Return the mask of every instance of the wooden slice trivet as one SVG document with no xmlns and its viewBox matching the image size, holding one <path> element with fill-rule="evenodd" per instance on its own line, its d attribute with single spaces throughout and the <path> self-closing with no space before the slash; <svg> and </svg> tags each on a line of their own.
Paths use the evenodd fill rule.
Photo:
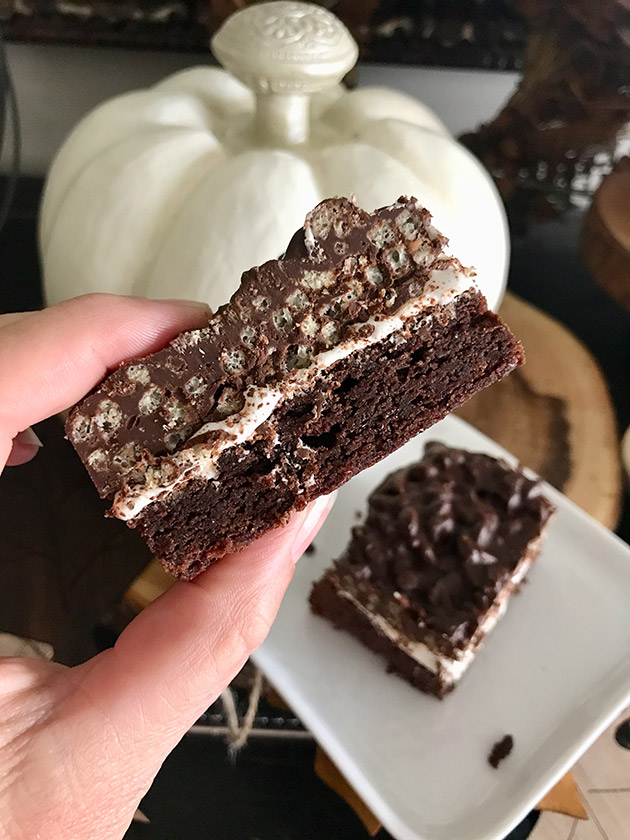
<svg viewBox="0 0 630 840">
<path fill-rule="evenodd" d="M 526 364 L 504 380 L 477 395 L 456 413 L 504 447 L 605 526 L 614 528 L 619 517 L 621 496 L 621 475 L 618 440 L 614 411 L 603 376 L 592 356 L 578 339 L 557 321 L 508 292 L 499 312 L 525 347 Z"/>
<path fill-rule="evenodd" d="M 625 308 L 630 309 L 630 158 L 623 158 L 617 165 L 614 171 L 605 178 L 596 193 L 584 222 L 581 238 L 581 248 L 589 269 L 599 284 Z"/>
</svg>

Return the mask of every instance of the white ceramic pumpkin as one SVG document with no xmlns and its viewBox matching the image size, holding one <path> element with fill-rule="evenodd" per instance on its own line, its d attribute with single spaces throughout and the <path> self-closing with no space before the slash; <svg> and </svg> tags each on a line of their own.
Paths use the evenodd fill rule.
<svg viewBox="0 0 630 840">
<path fill-rule="evenodd" d="M 229 299 L 245 269 L 281 254 L 308 210 L 328 195 L 353 195 L 366 210 L 389 203 L 402 195 L 414 195 L 433 213 L 436 225 L 450 237 L 452 250 L 464 262 L 476 267 L 480 284 L 492 307 L 497 305 L 504 291 L 508 254 L 508 236 L 502 204 L 487 173 L 475 159 L 451 137 L 437 117 L 416 100 L 386 88 L 361 88 L 348 92 L 338 82 L 357 60 L 357 46 L 339 19 L 321 7 L 292 1 L 252 5 L 228 19 L 213 41 L 213 50 L 226 69 L 199 66 L 177 74 L 150 89 L 129 93 L 105 103 L 81 120 L 60 150 L 49 173 L 41 211 L 40 240 L 47 301 L 51 303 L 88 291 L 202 299 L 215 308 Z"/>
</svg>

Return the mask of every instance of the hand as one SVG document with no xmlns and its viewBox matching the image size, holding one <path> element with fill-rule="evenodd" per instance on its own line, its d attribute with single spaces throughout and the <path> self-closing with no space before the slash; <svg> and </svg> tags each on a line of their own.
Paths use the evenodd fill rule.
<svg viewBox="0 0 630 840">
<path fill-rule="evenodd" d="M 27 659 L 0 659 L 0 828 L 0 835 L 7 840 L 113 840 L 121 837 L 166 756 L 203 711 L 212 703 L 266 636 L 298 559 L 324 520 L 331 502 L 322 498 L 284 527 L 267 535 L 237 555 L 225 558 L 191 582 L 178 582 L 133 621 L 120 636 L 115 647 L 74 668 Z M 22 463 L 35 455 L 39 445 L 29 430 L 30 425 L 71 406 L 124 358 L 144 355 L 165 345 L 177 332 L 205 324 L 209 310 L 198 304 L 91 295 L 36 313 L 0 316 L 0 465 Z"/>
</svg>

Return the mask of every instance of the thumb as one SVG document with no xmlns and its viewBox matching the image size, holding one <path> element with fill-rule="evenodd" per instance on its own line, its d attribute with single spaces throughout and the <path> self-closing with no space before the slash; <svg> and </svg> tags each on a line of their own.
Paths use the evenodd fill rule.
<svg viewBox="0 0 630 840">
<path fill-rule="evenodd" d="M 89 673 L 82 684 L 82 692 L 94 690 L 112 720 L 119 706 L 121 723 L 135 733 L 134 737 L 163 739 L 167 733 L 161 730 L 164 725 L 170 730 L 175 724 L 184 732 L 219 694 L 265 637 L 275 617 L 283 595 L 293 575 L 295 563 L 322 524 L 334 501 L 332 497 L 321 497 L 305 510 L 294 516 L 286 526 L 265 535 L 238 554 L 226 557 L 191 581 L 179 581 L 138 616 L 121 635 L 115 647 L 85 666 Z"/>
<path fill-rule="evenodd" d="M 226 557 L 191 582 L 179 582 L 141 613 L 122 634 L 114 648 L 66 674 L 72 685 L 56 721 L 65 754 L 72 757 L 68 781 L 70 791 L 79 792 L 79 811 L 82 815 L 98 813 L 102 833 L 94 836 L 117 836 L 116 830 L 125 828 L 164 759 L 198 717 L 212 703 L 265 638 L 293 574 L 295 562 L 313 538 L 333 504 L 333 497 L 323 497 L 292 518 L 288 525 L 266 535 L 237 555 Z M 71 801 L 61 814 L 47 806 L 49 818 L 67 826 L 70 836 L 84 838 L 67 814 Z"/>
</svg>

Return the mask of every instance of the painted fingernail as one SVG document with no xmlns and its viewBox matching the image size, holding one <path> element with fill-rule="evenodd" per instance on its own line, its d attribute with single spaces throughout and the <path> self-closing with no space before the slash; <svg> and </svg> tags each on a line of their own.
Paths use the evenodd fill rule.
<svg viewBox="0 0 630 840">
<path fill-rule="evenodd" d="M 15 443 L 19 443 L 21 445 L 31 446 L 39 448 L 43 447 L 43 443 L 31 427 L 29 427 L 18 434 L 14 440 Z"/>
<path fill-rule="evenodd" d="M 310 507 L 296 535 L 293 546 L 292 555 L 294 563 L 298 561 L 306 549 L 310 544 L 333 505 L 337 495 L 336 491 L 329 495 L 319 497 Z"/>
</svg>

